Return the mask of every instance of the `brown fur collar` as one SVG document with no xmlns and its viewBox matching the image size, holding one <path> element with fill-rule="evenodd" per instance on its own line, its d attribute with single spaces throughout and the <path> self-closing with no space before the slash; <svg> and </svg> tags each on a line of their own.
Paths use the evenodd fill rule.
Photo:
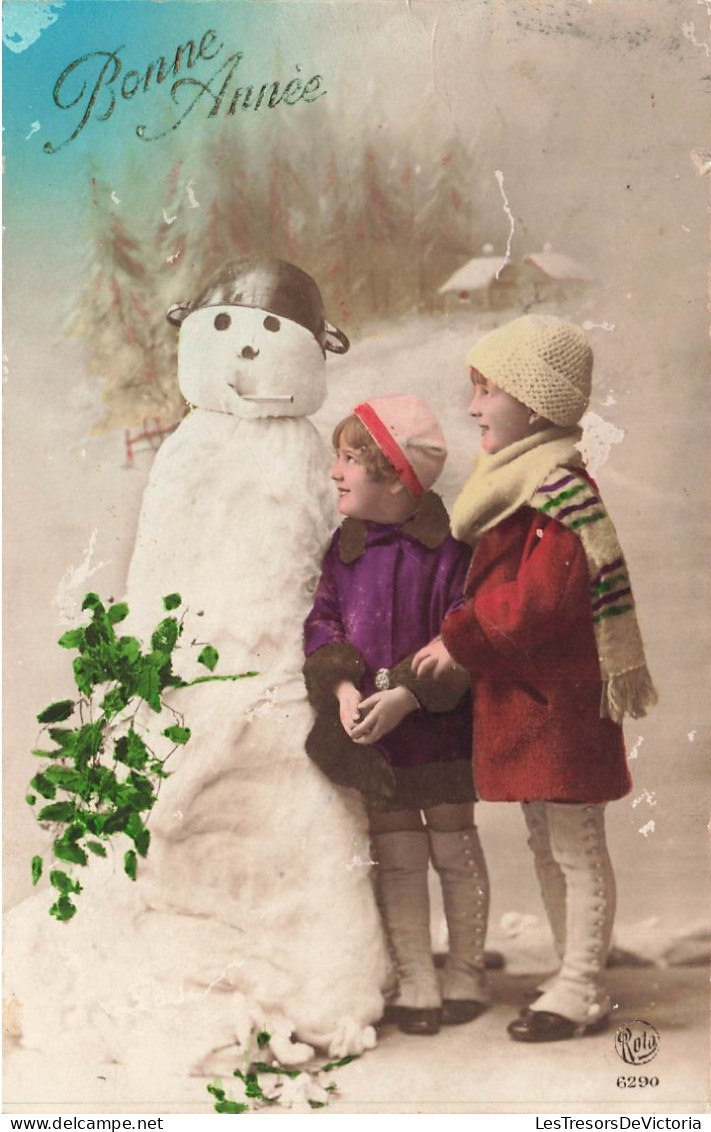
<svg viewBox="0 0 711 1132">
<path fill-rule="evenodd" d="M 449 532 L 449 517 L 440 496 L 431 491 L 424 494 L 414 515 L 402 525 L 402 531 L 429 549 L 435 549 L 441 545 Z M 357 559 L 364 553 L 366 545 L 367 525 L 361 520 L 346 518 L 340 528 L 339 551 L 341 561 L 345 564 L 349 564 Z"/>
</svg>

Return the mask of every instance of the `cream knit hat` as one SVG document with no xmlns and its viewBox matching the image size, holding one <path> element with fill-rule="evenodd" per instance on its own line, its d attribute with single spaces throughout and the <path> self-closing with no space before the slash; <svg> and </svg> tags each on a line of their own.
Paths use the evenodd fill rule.
<svg viewBox="0 0 711 1132">
<path fill-rule="evenodd" d="M 483 338 L 467 355 L 466 363 L 503 390 L 554 424 L 565 427 L 575 425 L 586 411 L 591 391 L 593 354 L 584 332 L 578 327 L 552 316 L 538 315 L 525 315 L 495 330 Z"/>
</svg>

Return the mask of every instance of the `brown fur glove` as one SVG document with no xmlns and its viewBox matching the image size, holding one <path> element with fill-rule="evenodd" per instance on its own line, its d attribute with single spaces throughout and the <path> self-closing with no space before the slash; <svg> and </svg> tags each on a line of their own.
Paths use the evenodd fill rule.
<svg viewBox="0 0 711 1132">
<path fill-rule="evenodd" d="M 411 665 L 414 653 L 390 670 L 390 686 L 403 686 L 410 690 L 424 709 L 434 713 L 444 713 L 455 709 L 470 689 L 471 677 L 467 671 L 458 667 L 448 676 L 436 679 L 428 677 L 419 678 L 413 673 Z"/>
<path fill-rule="evenodd" d="M 305 661 L 304 674 L 309 701 L 316 710 L 317 718 L 306 740 L 306 753 L 334 783 L 359 790 L 370 805 L 376 807 L 392 798 L 395 790 L 395 780 L 392 770 L 381 753 L 375 748 L 354 743 L 346 733 L 340 720 L 338 702 L 334 693 L 335 687 L 344 680 L 350 680 L 358 687 L 365 671 L 363 659 L 354 647 L 345 642 L 320 647 Z"/>
</svg>

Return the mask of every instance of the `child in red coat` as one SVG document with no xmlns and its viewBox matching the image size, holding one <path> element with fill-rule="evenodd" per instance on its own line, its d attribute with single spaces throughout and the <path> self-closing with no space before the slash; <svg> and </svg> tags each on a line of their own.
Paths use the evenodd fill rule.
<svg viewBox="0 0 711 1132">
<path fill-rule="evenodd" d="M 476 549 L 467 578 L 464 604 L 444 620 L 441 640 L 417 652 L 412 665 L 417 676 L 445 677 L 454 664 L 466 668 L 472 677 L 474 774 L 480 796 L 485 800 L 522 802 L 542 895 L 562 965 L 538 999 L 507 1027 L 511 1038 L 522 1041 L 557 1040 L 604 1029 L 611 1007 L 603 980 L 615 909 L 615 882 L 605 840 L 604 806 L 631 790 L 621 723 L 626 714 L 638 719 L 657 698 L 646 665 L 626 564 L 613 526 L 576 446 L 591 387 L 593 355 L 581 329 L 549 316 L 526 315 L 488 334 L 467 356 L 474 391 L 469 411 L 481 429 L 482 452 L 452 511 L 452 533 Z"/>
</svg>

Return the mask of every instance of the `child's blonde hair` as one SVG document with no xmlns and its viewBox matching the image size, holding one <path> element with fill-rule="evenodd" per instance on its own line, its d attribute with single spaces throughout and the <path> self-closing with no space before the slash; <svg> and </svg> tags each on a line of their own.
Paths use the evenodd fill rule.
<svg viewBox="0 0 711 1132">
<path fill-rule="evenodd" d="M 340 447 L 345 446 L 357 452 L 363 465 L 370 476 L 377 481 L 394 481 L 398 479 L 397 473 L 360 419 L 356 415 L 352 414 L 339 421 L 332 434 L 332 445 L 337 452 Z"/>
</svg>

